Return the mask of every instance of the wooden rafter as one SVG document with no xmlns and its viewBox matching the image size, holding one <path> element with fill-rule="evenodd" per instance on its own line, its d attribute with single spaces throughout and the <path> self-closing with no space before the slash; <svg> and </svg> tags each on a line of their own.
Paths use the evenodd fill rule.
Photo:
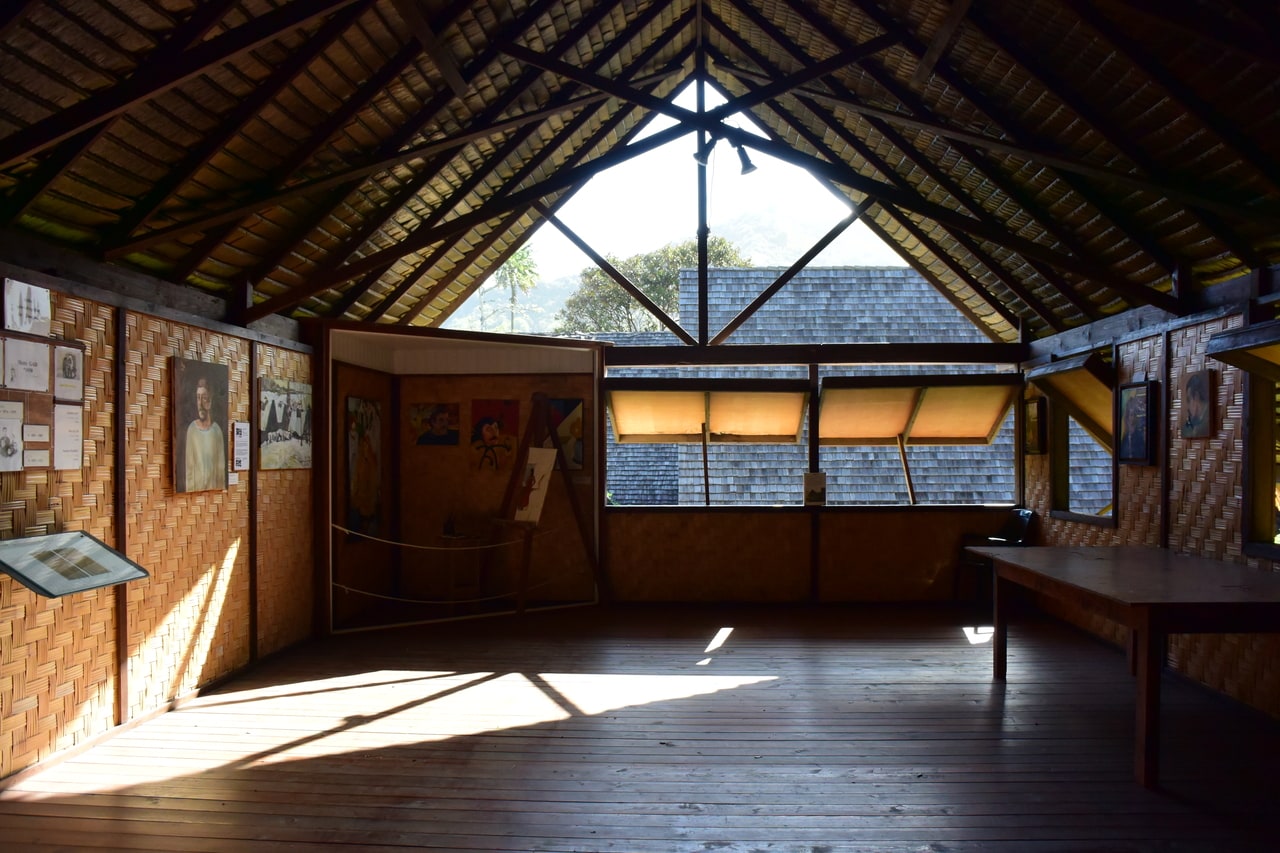
<svg viewBox="0 0 1280 853">
<path fill-rule="evenodd" d="M 696 343 L 695 339 L 675 320 L 611 263 L 564 223 L 543 203 L 537 202 L 534 207 L 544 219 L 557 228 L 560 232 L 591 259 L 605 274 L 625 291 L 656 319 L 680 339 L 691 345 Z"/>
<path fill-rule="evenodd" d="M 393 5 L 404 20 L 426 54 L 430 57 L 443 78 L 456 97 L 463 97 L 468 90 L 469 84 L 458 63 L 446 44 L 437 35 L 419 4 L 419 0 L 392 0 Z"/>
<path fill-rule="evenodd" d="M 1005 274 L 1001 266 L 993 261 L 988 263 L 989 254 L 963 232 L 955 232 L 951 236 L 987 265 L 1006 287 L 1016 294 L 1051 328 L 1060 328 L 1059 322 L 1052 312 L 1012 276 Z M 910 189 L 909 185 L 868 146 L 845 128 L 830 114 L 800 97 L 800 102 L 804 104 L 837 135 L 883 175 L 904 191 Z M 914 148 L 905 144 L 905 140 L 897 141 L 890 138 L 903 151 L 904 155 L 949 189 L 953 196 L 969 209 L 973 215 L 993 225 L 998 225 L 970 195 L 937 170 L 930 161 Z M 814 149 L 825 153 L 829 159 L 837 159 L 820 135 L 811 133 L 806 125 L 777 104 L 772 104 L 771 108 L 798 133 L 802 134 Z M 725 38 L 735 41 L 741 50 L 762 68 L 768 68 L 770 63 L 725 27 Z M 965 276 L 965 281 L 997 311 L 1000 303 L 970 276 Z M 797 56 L 802 53 L 796 45 L 790 45 L 789 49 Z M 835 86 L 835 81 L 828 81 L 828 85 Z M 964 313 L 970 313 L 966 305 Z"/>
<path fill-rule="evenodd" d="M 86 151 L 111 130 L 114 124 L 114 116 L 91 125 L 60 141 L 51 153 L 41 159 L 35 174 L 27 178 L 14 193 L 7 198 L 0 213 L 0 219 L 7 223 L 15 220 Z M 152 75 L 167 73 L 173 64 L 181 60 L 183 53 L 201 40 L 225 15 L 234 4 L 232 0 L 200 5 L 188 19 L 171 31 L 164 43 L 150 53 L 131 73 L 131 78 L 146 78 Z"/>
<path fill-rule="evenodd" d="M 397 247 L 378 253 L 377 261 L 367 262 L 363 259 L 356 262 L 364 267 L 358 273 L 334 280 L 327 274 L 309 282 L 305 287 L 292 289 L 285 293 L 266 300 L 249 309 L 246 315 L 248 322 L 280 311 L 297 304 L 311 295 L 373 270 L 385 270 L 393 263 L 403 257 L 441 240 L 465 232 L 463 228 L 452 227 L 458 220 L 442 225 L 425 223 Z M 521 174 L 531 174 L 535 167 L 555 149 L 555 145 L 544 147 L 538 156 L 526 160 L 520 173 L 506 180 L 503 191 L 497 194 L 500 198 L 507 187 L 517 186 L 522 182 Z M 494 215 L 488 215 L 477 218 L 472 214 L 463 215 L 460 220 L 477 224 L 502 216 L 522 205 L 526 206 L 540 199 L 540 195 L 524 193 L 518 202 Z M 359 245 L 355 240 L 361 235 L 357 235 L 344 244 L 353 248 L 339 250 L 335 255 L 340 254 L 344 259 L 349 258 Z M 570 88 L 556 95 L 558 100 L 571 101 L 574 93 Z M 510 147 L 520 146 L 524 138 L 511 138 L 506 144 Z M 450 210 L 451 206 L 442 206 L 437 212 L 437 221 Z M 591 150 L 593 146 L 585 145 L 579 149 L 582 155 Z M 493 162 L 500 162 L 504 153 L 500 150 L 494 158 Z M 580 113 L 575 122 L 585 121 L 586 111 Z M 419 234 L 430 236 L 419 243 Z M 559 138 L 569 138 L 563 130 Z M 387 210 L 395 204 L 395 200 L 383 209 Z M 658 46 L 652 46 L 650 52 L 656 51 Z M 390 210 L 388 216 L 393 215 L 396 210 Z M 657 79 L 662 79 L 667 75 L 659 75 Z M 622 157 L 620 163 L 629 158 Z M 572 181 L 564 186 L 572 186 Z"/>
<path fill-rule="evenodd" d="M 951 0 L 951 5 L 943 22 L 934 35 L 925 54 L 920 58 L 912 77 L 912 84 L 917 87 L 924 84 L 932 74 L 935 66 L 948 49 L 962 24 L 973 0 Z"/>
<path fill-rule="evenodd" d="M 202 73 L 211 66 L 222 63 L 318 18 L 343 8 L 356 0 L 309 0 L 292 3 L 253 19 L 223 35 L 198 44 L 187 51 L 163 74 L 157 73 L 130 78 L 119 85 L 66 108 L 0 141 L 0 169 L 14 165 L 88 128 L 122 113 L 137 104 L 151 99 Z"/>
<path fill-rule="evenodd" d="M 1255 268 L 1264 264 L 1259 255 L 1222 220 L 1220 214 L 1240 219 L 1249 216 L 1247 212 L 1257 207 L 1255 199 L 1220 200 L 1204 188 L 1191 186 L 1189 182 L 1164 175 L 1158 165 L 1118 127 L 1098 109 L 1077 94 L 1071 86 L 1016 39 L 1008 36 L 996 22 L 975 8 L 971 15 L 972 22 L 993 45 L 1012 58 L 1058 100 L 1074 112 L 1113 148 L 1134 164 L 1160 188 L 1160 194 L 1191 206 L 1190 214 L 1199 218 L 1203 226 L 1249 266 Z"/>
<path fill-rule="evenodd" d="M 159 181 L 105 235 L 101 243 L 105 247 L 117 246 L 129 237 L 163 206 L 242 131 L 247 123 L 272 101 L 366 11 L 375 0 L 363 0 L 330 17 L 304 46 L 275 68 L 270 75 L 247 96 L 239 100 L 216 129 L 212 131 Z"/>
</svg>

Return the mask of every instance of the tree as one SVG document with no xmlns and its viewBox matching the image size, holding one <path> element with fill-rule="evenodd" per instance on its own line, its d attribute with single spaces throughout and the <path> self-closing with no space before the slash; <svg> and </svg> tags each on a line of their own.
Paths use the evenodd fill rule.
<svg viewBox="0 0 1280 853">
<path fill-rule="evenodd" d="M 538 269 L 532 255 L 531 247 L 526 243 L 510 255 L 500 268 L 496 271 L 495 276 L 498 285 L 507 291 L 509 312 L 509 331 L 515 331 L 518 299 L 520 294 L 528 294 L 538 282 Z"/>
<path fill-rule="evenodd" d="M 555 334 L 586 334 L 611 331 L 655 331 L 665 327 L 625 290 L 596 266 L 582 270 L 579 286 L 556 315 Z M 678 319 L 680 268 L 697 268 L 698 259 L 696 239 L 677 244 L 669 244 L 657 250 L 622 260 L 610 256 L 606 259 L 631 282 L 671 317 Z M 715 267 L 750 267 L 752 262 L 725 238 L 713 236 L 708 239 L 708 265 Z"/>
</svg>

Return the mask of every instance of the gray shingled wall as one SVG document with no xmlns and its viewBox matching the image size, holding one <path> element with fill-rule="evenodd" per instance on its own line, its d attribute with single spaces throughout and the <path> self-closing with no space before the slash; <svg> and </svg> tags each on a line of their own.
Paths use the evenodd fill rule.
<svg viewBox="0 0 1280 853">
<path fill-rule="evenodd" d="M 810 268 L 798 274 L 732 335 L 725 346 L 754 344 L 988 342 L 987 338 L 915 272 L 908 268 Z M 1012 415 L 991 446 L 947 446 L 907 448 L 918 503 L 974 504 L 1010 502 L 1014 494 Z M 795 505 L 801 503 L 802 474 L 807 470 L 807 433 L 797 445 L 716 444 L 709 449 L 711 504 Z M 616 445 L 609 434 L 607 489 L 614 504 L 703 504 L 705 489 L 700 445 Z M 823 447 L 819 467 L 827 473 L 829 504 L 899 504 L 909 502 L 900 459 L 896 447 Z M 709 269 L 709 327 L 713 336 L 783 272 L 785 268 Z M 610 376 L 807 377 L 805 366 L 781 367 L 644 368 L 611 370 Z M 821 376 L 990 371 L 992 366 L 836 366 L 823 366 Z M 681 316 L 686 327 L 696 326 L 696 270 L 681 270 Z M 611 333 L 598 336 L 624 346 L 667 345 L 677 342 L 672 333 Z"/>
</svg>

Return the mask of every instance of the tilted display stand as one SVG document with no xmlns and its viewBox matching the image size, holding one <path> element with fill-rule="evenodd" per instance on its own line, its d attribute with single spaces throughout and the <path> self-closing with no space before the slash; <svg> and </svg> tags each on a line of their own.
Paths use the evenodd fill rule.
<svg viewBox="0 0 1280 853">
<path fill-rule="evenodd" d="M 530 447 L 541 446 L 549 439 L 556 456 L 555 468 L 561 472 L 570 508 L 575 520 L 597 591 L 602 589 L 599 565 L 591 546 L 590 530 L 573 486 L 556 426 L 551 420 L 552 412 L 545 394 L 538 392 L 533 395 L 530 415 L 517 451 L 515 462 L 507 484 L 500 512 L 494 523 L 498 529 L 517 529 L 522 533 L 522 550 L 517 587 L 516 612 L 524 612 L 526 606 L 534 540 L 537 522 L 516 520 L 517 496 L 528 464 Z"/>
</svg>

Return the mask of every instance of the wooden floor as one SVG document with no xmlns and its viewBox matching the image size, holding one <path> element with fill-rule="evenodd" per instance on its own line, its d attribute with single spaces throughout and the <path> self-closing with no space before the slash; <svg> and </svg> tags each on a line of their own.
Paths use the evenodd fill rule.
<svg viewBox="0 0 1280 853">
<path fill-rule="evenodd" d="M 1163 789 L 1146 791 L 1131 779 L 1133 686 L 1121 653 L 1053 622 L 1018 622 L 1011 630 L 1008 686 L 992 683 L 990 645 L 966 637 L 963 614 L 947 609 L 584 609 L 340 637 L 277 656 L 221 689 L 0 791 L 0 850 L 274 851 L 315 849 L 353 851 L 938 851 L 1275 851 L 1280 800 L 1280 726 L 1176 679 L 1166 678 Z M 719 648 L 707 649 L 721 628 L 733 628 Z"/>
</svg>

